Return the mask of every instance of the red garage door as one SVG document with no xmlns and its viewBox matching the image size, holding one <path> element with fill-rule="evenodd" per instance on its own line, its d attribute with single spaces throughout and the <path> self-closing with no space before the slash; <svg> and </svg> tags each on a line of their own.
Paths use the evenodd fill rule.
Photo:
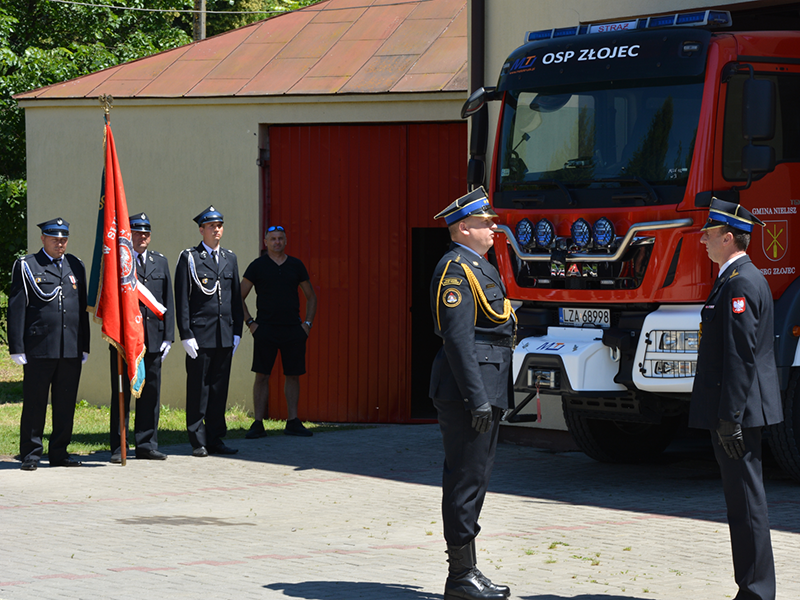
<svg viewBox="0 0 800 600">
<path fill-rule="evenodd" d="M 441 236 L 440 224 L 431 219 L 436 212 L 466 190 L 467 126 L 464 122 L 439 124 L 296 126 L 274 126 L 269 129 L 270 161 L 265 166 L 264 214 L 268 224 L 285 226 L 288 239 L 287 252 L 304 261 L 319 299 L 319 308 L 309 342 L 306 375 L 301 380 L 300 418 L 340 422 L 403 422 L 412 419 L 411 370 L 412 229 L 437 228 L 432 231 Z M 286 418 L 282 376 L 271 378 L 269 415 L 274 418 Z"/>
</svg>

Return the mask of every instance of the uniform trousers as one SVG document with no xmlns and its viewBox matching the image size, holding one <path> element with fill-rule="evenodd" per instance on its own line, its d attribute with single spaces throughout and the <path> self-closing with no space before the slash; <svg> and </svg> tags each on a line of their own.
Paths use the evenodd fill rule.
<svg viewBox="0 0 800 600">
<path fill-rule="evenodd" d="M 23 395 L 23 407 L 20 426 L 20 450 L 21 460 L 39 460 L 43 453 L 43 437 L 48 399 L 51 395 L 53 431 L 49 441 L 48 455 L 51 462 L 58 462 L 68 458 L 67 447 L 71 440 L 77 394 L 82 364 L 80 358 L 69 358 L 47 359 L 30 358 L 24 366 Z"/>
<path fill-rule="evenodd" d="M 763 483 L 761 428 L 744 428 L 743 432 L 746 454 L 742 459 L 736 460 L 729 457 L 719 443 L 716 432 L 711 432 L 715 456 L 720 467 L 726 504 L 731 541 L 735 580 L 740 589 L 734 600 L 774 600 L 776 593 L 776 580 L 766 497 Z"/>
<path fill-rule="evenodd" d="M 225 417 L 233 348 L 200 348 L 195 359 L 186 357 L 187 389 L 186 405 L 187 417 L 187 430 L 192 448 L 219 446 L 227 432 Z"/>
<path fill-rule="evenodd" d="M 442 505 L 444 535 L 447 545 L 461 547 L 467 545 L 478 535 L 480 528 L 478 521 L 484 501 L 493 467 L 499 432 L 499 422 L 503 411 L 492 406 L 493 416 L 492 428 L 487 432 L 480 435 L 472 426 L 472 415 L 463 402 L 433 399 L 438 415 L 438 421 L 442 435 L 445 457 L 442 486 L 443 490 Z"/>
<path fill-rule="evenodd" d="M 134 432 L 136 450 L 154 450 L 158 449 L 157 434 L 160 409 L 161 352 L 146 352 L 143 359 L 146 372 L 145 380 L 140 397 L 136 401 Z M 121 448 L 121 434 L 119 424 L 119 403 L 117 351 L 114 347 L 110 345 L 111 387 L 110 447 L 113 453 L 119 452 Z M 127 366 L 123 360 L 123 384 L 125 408 L 125 427 L 128 428 L 131 398 L 130 383 L 127 372 Z"/>
</svg>

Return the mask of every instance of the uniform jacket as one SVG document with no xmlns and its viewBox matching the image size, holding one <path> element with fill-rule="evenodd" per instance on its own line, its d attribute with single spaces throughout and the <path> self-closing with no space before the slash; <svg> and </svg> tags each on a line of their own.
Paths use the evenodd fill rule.
<svg viewBox="0 0 800 600">
<path fill-rule="evenodd" d="M 137 280 L 151 291 L 154 296 L 166 309 L 163 320 L 159 319 L 147 306 L 140 302 L 140 309 L 144 324 L 146 345 L 148 352 L 160 352 L 161 344 L 165 341 L 172 343 L 175 339 L 174 332 L 175 310 L 172 285 L 168 260 L 161 253 L 147 250 L 143 268 L 137 265 Z"/>
<path fill-rule="evenodd" d="M 758 427 L 782 422 L 781 396 L 774 354 L 773 299 L 765 278 L 745 255 L 728 266 L 716 282 L 702 312 L 702 327 L 698 358 L 690 409 L 689 426 L 715 430 L 720 420 L 739 423 L 744 427 Z"/>
<path fill-rule="evenodd" d="M 431 397 L 441 400 L 464 402 L 465 408 L 472 409 L 487 402 L 501 408 L 508 408 L 512 347 L 475 342 L 476 336 L 507 341 L 512 338 L 514 331 L 514 315 L 502 323 L 493 322 L 477 304 L 462 264 L 466 264 L 473 272 L 493 310 L 497 313 L 503 313 L 505 289 L 499 273 L 487 260 L 456 244 L 451 244 L 450 249 L 437 264 L 431 283 L 431 306 L 436 334 L 442 338 L 444 343 L 434 359 L 429 392 Z"/>
<path fill-rule="evenodd" d="M 177 322 L 181 340 L 195 338 L 200 348 L 233 347 L 233 335 L 241 336 L 243 327 L 243 314 L 237 258 L 233 252 L 220 247 L 219 264 L 210 256 L 201 242 L 197 247 L 184 250 L 179 258 L 175 276 L 175 302 Z M 214 293 L 209 295 L 199 288 L 198 284 L 209 291 L 215 288 L 218 281 L 219 285 Z M 191 254 L 197 279 L 192 275 L 189 258 Z"/>
<path fill-rule="evenodd" d="M 83 352 L 89 352 L 89 319 L 87 311 L 87 300 L 85 268 L 81 260 L 70 254 L 65 254 L 61 269 L 52 263 L 45 252 L 41 250 L 35 254 L 30 254 L 16 261 L 12 270 L 12 280 L 8 304 L 8 323 L 9 353 L 14 354 L 25 353 L 27 358 L 80 358 Z M 43 300 L 36 292 L 34 285 L 39 287 L 41 295 L 48 296 L 61 285 L 61 293 L 56 293 L 50 301 Z M 22 260 L 29 266 L 33 283 L 23 274 Z"/>
</svg>

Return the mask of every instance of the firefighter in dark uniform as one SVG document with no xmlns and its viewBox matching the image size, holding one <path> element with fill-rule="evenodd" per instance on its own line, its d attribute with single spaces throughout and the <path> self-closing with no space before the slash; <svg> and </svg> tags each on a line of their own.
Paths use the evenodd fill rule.
<svg viewBox="0 0 800 600">
<path fill-rule="evenodd" d="M 23 393 L 23 407 L 20 426 L 20 452 L 23 470 L 30 471 L 36 470 L 43 453 L 43 435 L 48 399 L 51 395 L 53 432 L 49 442 L 48 457 L 51 466 L 81 466 L 80 462 L 70 457 L 67 448 L 71 439 L 76 401 L 82 364 L 88 357 L 90 341 L 85 269 L 80 259 L 65 252 L 69 235 L 69 223 L 59 217 L 39 224 L 43 249 L 18 259 L 13 266 L 7 313 L 9 348 L 12 360 L 24 368 Z"/>
<path fill-rule="evenodd" d="M 129 218 L 138 282 L 151 292 L 155 300 L 166 309 L 162 320 L 141 301 L 140 310 L 144 326 L 146 352 L 144 358 L 146 374 L 145 381 L 140 397 L 136 401 L 136 409 L 134 429 L 135 447 L 135 457 L 141 459 L 164 460 L 168 457 L 158 450 L 157 432 L 160 413 L 160 396 L 161 368 L 174 340 L 174 306 L 172 285 L 168 260 L 161 254 L 149 249 L 151 237 L 151 222 L 145 213 L 137 213 Z M 121 443 L 119 411 L 117 351 L 110 345 L 112 393 L 111 402 L 110 438 L 112 454 L 111 463 L 121 463 Z M 123 387 L 125 402 L 125 423 L 127 428 L 130 406 L 130 386 L 126 369 L 123 374 Z"/>
<path fill-rule="evenodd" d="M 443 339 L 443 345 L 435 358 L 432 368 L 430 394 L 436 408 L 445 452 L 442 505 L 444 536 L 446 541 L 449 566 L 444 596 L 446 600 L 461 599 L 499 600 L 508 597 L 510 589 L 493 583 L 477 569 L 475 539 L 480 530 L 478 522 L 493 466 L 501 416 L 509 406 L 510 376 L 515 320 L 510 303 L 505 297 L 505 287 L 498 272 L 483 256 L 493 245 L 495 226 L 492 218 L 497 216 L 491 208 L 483 189 L 479 188 L 454 202 L 434 218 L 444 218 L 449 229 L 452 242 L 449 250 L 438 263 L 431 282 L 431 306 L 436 334 Z"/>
<path fill-rule="evenodd" d="M 220 246 L 223 229 L 223 215 L 212 206 L 194 217 L 203 239 L 198 246 L 183 251 L 179 258 L 175 276 L 175 301 L 179 333 L 187 355 L 186 362 L 187 379 L 186 394 L 187 428 L 194 456 L 203 457 L 213 454 L 235 454 L 238 450 L 225 445 L 222 439 L 227 433 L 225 416 L 232 358 L 241 338 L 243 327 L 243 314 L 237 258 L 233 252 Z"/>
<path fill-rule="evenodd" d="M 713 198 L 701 239 L 712 261 L 719 266 L 719 275 L 703 309 L 698 359 L 690 409 L 689 426 L 711 430 L 715 455 L 721 472 L 731 539 L 735 579 L 739 589 L 736 600 L 774 600 L 776 592 L 776 582 L 765 491 L 763 486 L 761 428 L 782 421 L 781 397 L 774 353 L 773 301 L 770 289 L 763 275 L 746 254 L 753 226 L 764 224 L 747 210 L 737 204 Z"/>
</svg>

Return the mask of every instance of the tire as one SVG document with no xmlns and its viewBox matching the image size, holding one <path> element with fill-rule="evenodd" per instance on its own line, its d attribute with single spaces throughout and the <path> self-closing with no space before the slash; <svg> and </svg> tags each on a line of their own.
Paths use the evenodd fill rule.
<svg viewBox="0 0 800 600">
<path fill-rule="evenodd" d="M 665 417 L 662 423 L 656 424 L 591 418 L 585 415 L 571 410 L 567 407 L 566 402 L 562 402 L 563 413 L 568 428 L 579 449 L 591 458 L 600 462 L 630 464 L 651 462 L 663 452 L 675 436 L 679 422 L 678 417 Z"/>
<path fill-rule="evenodd" d="M 782 394 L 784 421 L 778 424 L 769 426 L 769 444 L 773 455 L 783 471 L 796 481 L 800 482 L 800 399 L 798 387 L 800 386 L 800 369 L 792 369 L 788 387 Z"/>
</svg>

